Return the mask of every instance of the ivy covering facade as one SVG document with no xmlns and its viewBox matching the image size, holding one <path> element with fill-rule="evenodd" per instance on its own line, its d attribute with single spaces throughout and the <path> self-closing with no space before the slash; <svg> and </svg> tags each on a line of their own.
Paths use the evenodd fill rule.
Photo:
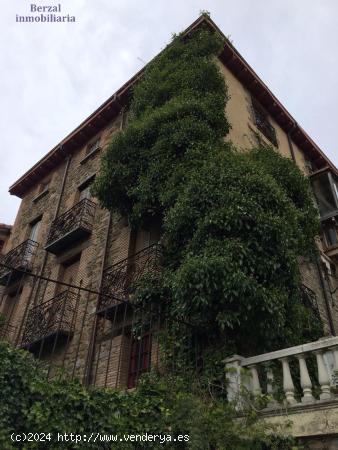
<svg viewBox="0 0 338 450">
<path fill-rule="evenodd" d="M 126 128 L 114 137 L 107 151 L 103 156 L 101 172 L 97 179 L 94 191 L 104 207 L 127 217 L 132 228 L 148 227 L 153 221 L 161 222 L 164 268 L 160 283 L 145 283 L 139 287 L 138 298 L 141 303 L 149 302 L 162 303 L 169 318 L 192 324 L 194 334 L 202 342 L 208 342 L 209 354 L 221 346 L 222 355 L 233 353 L 247 354 L 263 352 L 316 339 L 322 334 L 322 326 L 314 316 L 312 311 L 301 303 L 298 256 L 311 256 L 315 252 L 314 239 L 320 228 L 308 181 L 292 161 L 278 154 L 273 148 L 261 146 L 244 153 L 239 151 L 225 138 L 230 128 L 226 113 L 228 93 L 225 81 L 216 63 L 216 58 L 222 47 L 222 37 L 203 28 L 185 36 L 175 36 L 171 44 L 149 64 L 142 79 L 134 89 Z M 186 337 L 173 326 L 167 333 L 167 339 L 179 347 Z"/>
</svg>

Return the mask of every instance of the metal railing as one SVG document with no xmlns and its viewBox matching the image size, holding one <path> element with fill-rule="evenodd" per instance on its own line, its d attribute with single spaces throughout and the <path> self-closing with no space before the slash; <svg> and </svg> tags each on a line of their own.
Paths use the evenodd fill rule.
<svg viewBox="0 0 338 450">
<path fill-rule="evenodd" d="M 318 319 L 321 320 L 320 312 L 319 310 L 317 296 L 315 292 L 310 288 L 304 284 L 300 284 L 300 291 L 302 302 L 305 307 L 310 308 Z"/>
<path fill-rule="evenodd" d="M 154 244 L 125 259 L 120 261 L 104 270 L 103 275 L 101 293 L 104 294 L 100 299 L 98 310 L 99 312 L 116 304 L 121 300 L 129 300 L 134 291 L 137 281 L 146 274 L 155 278 L 160 275 L 161 267 L 161 260 L 162 252 L 160 244 Z"/>
<path fill-rule="evenodd" d="M 81 228 L 90 232 L 92 229 L 96 206 L 95 203 L 88 199 L 83 199 L 70 209 L 58 217 L 52 222 L 45 248 L 77 229 Z"/>
<path fill-rule="evenodd" d="M 28 312 L 22 338 L 22 346 L 27 348 L 33 344 L 58 334 L 68 335 L 72 333 L 74 325 L 74 316 L 77 294 L 69 290 L 62 292 L 53 298 L 38 305 L 32 308 Z"/>
<path fill-rule="evenodd" d="M 0 259 L 0 279 L 7 274 L 12 270 L 18 269 L 25 270 L 29 270 L 32 268 L 32 264 L 38 245 L 38 243 L 30 239 L 28 239 L 10 251 Z"/>
<path fill-rule="evenodd" d="M 255 121 L 257 127 L 263 134 L 273 145 L 277 146 L 277 141 L 275 128 L 270 124 L 265 114 L 264 114 L 255 107 L 253 109 L 254 113 Z"/>
</svg>

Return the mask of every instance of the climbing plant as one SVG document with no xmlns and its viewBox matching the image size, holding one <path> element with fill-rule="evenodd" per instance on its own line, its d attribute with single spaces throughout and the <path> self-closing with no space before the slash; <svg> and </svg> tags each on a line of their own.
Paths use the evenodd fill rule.
<svg viewBox="0 0 338 450">
<path fill-rule="evenodd" d="M 279 438 L 276 428 L 272 429 L 261 423 L 251 414 L 244 423 L 234 421 L 235 411 L 231 406 L 223 401 L 207 398 L 202 398 L 181 378 L 172 376 L 166 377 L 157 377 L 155 373 L 143 378 L 136 389 L 128 392 L 117 390 L 100 388 L 86 389 L 76 380 L 70 381 L 62 377 L 49 381 L 28 352 L 14 349 L 0 341 L 0 448 L 8 450 L 21 449 L 112 449 L 116 450 L 151 449 L 181 449 L 204 450 L 208 449 L 229 450 L 235 448 L 239 450 L 273 450 L 290 449 L 293 441 L 285 432 Z M 156 439 L 145 439 L 146 435 L 157 435 Z"/>
<path fill-rule="evenodd" d="M 161 221 L 164 258 L 164 270 L 159 283 L 145 283 L 138 290 L 140 302 L 161 302 L 172 319 L 189 322 L 200 340 L 209 343 L 209 353 L 222 343 L 223 352 L 259 352 L 318 338 L 322 332 L 321 325 L 301 302 L 298 256 L 314 254 L 314 238 L 318 230 L 317 212 L 313 204 L 308 182 L 294 163 L 268 147 L 259 147 L 247 152 L 238 152 L 231 142 L 223 140 L 230 128 L 225 112 L 228 99 L 227 87 L 216 63 L 216 58 L 222 46 L 221 37 L 205 29 L 199 29 L 186 36 L 178 35 L 148 66 L 142 79 L 134 88 L 127 127 L 113 138 L 107 152 L 103 155 L 101 171 L 95 185 L 95 193 L 104 206 L 127 217 L 132 228 L 146 227 L 155 219 Z M 171 338 L 179 343 L 188 337 L 171 327 Z"/>
</svg>

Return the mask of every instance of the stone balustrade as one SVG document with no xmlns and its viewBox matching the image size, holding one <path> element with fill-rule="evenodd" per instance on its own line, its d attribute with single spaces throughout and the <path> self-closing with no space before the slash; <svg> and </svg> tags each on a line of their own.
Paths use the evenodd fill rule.
<svg viewBox="0 0 338 450">
<path fill-rule="evenodd" d="M 268 407 L 276 407 L 288 404 L 289 406 L 304 405 L 333 401 L 338 399 L 333 392 L 338 383 L 336 374 L 338 370 L 338 337 L 329 337 L 313 342 L 247 358 L 235 355 L 225 360 L 227 381 L 228 397 L 230 401 L 237 401 L 240 397 L 244 387 L 254 394 L 267 393 L 272 397 Z M 283 401 L 278 403 L 273 397 L 276 389 L 273 366 L 277 369 L 279 364 L 282 381 L 281 391 L 285 393 Z M 316 373 L 310 376 L 307 361 L 312 358 L 316 361 Z M 299 390 L 296 389 L 292 374 L 297 373 Z M 294 368 L 290 370 L 291 361 Z"/>
</svg>

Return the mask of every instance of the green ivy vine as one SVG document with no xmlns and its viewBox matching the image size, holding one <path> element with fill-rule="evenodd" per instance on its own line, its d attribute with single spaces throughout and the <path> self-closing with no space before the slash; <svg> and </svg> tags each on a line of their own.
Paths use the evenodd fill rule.
<svg viewBox="0 0 338 450">
<path fill-rule="evenodd" d="M 166 332 L 166 340 L 184 348 L 188 338 L 198 340 L 204 350 L 205 369 L 215 366 L 221 353 L 224 357 L 229 353 L 253 354 L 317 339 L 323 333 L 322 325 L 314 316 L 313 311 L 302 304 L 300 290 L 299 255 L 314 256 L 314 238 L 320 228 L 308 181 L 292 161 L 278 154 L 273 148 L 261 146 L 246 152 L 238 151 L 231 142 L 224 139 L 231 128 L 225 113 L 229 95 L 224 79 L 215 61 L 222 46 L 222 38 L 203 27 L 186 36 L 178 35 L 148 66 L 142 79 L 134 88 L 126 128 L 114 137 L 102 159 L 101 171 L 95 182 L 94 192 L 104 207 L 127 217 L 132 228 L 148 227 L 154 220 L 161 223 L 164 267 L 161 279 L 156 283 L 140 283 L 137 296 L 138 302 L 160 304 L 173 323 L 182 322 L 192 324 L 191 328 L 172 326 Z"/>
</svg>

